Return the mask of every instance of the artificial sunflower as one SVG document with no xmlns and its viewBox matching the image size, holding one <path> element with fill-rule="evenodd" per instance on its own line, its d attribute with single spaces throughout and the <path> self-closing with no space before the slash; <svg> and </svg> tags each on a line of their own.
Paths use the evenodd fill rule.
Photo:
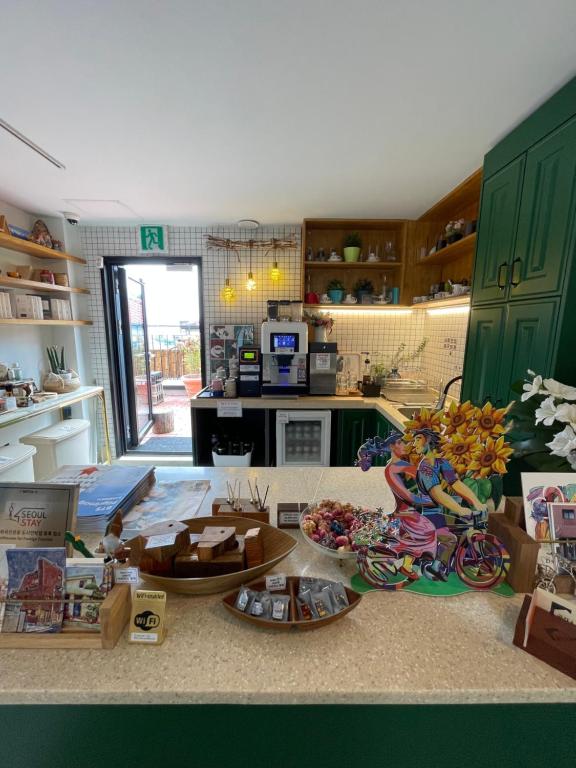
<svg viewBox="0 0 576 768">
<path fill-rule="evenodd" d="M 441 420 L 445 427 L 444 433 L 449 435 L 456 433 L 464 434 L 471 431 L 471 425 L 476 417 L 478 409 L 470 403 L 470 401 L 460 404 L 453 401 L 443 415 Z"/>
<path fill-rule="evenodd" d="M 506 465 L 514 451 L 510 445 L 504 441 L 504 437 L 502 436 L 495 439 L 489 436 L 484 444 L 479 444 L 472 452 L 472 459 L 467 468 L 472 471 L 475 479 L 485 478 L 493 474 L 503 474 L 507 472 Z"/>
<path fill-rule="evenodd" d="M 415 414 L 413 419 L 409 420 L 405 423 L 405 431 L 412 434 L 415 430 L 424 429 L 429 429 L 439 434 L 443 431 L 442 418 L 442 411 L 437 411 L 430 409 L 422 408 L 418 414 Z"/>
<path fill-rule="evenodd" d="M 475 435 L 468 436 L 456 433 L 448 439 L 443 436 L 440 451 L 442 456 L 447 459 L 459 475 L 464 475 L 468 470 L 473 458 L 473 446 L 477 444 L 477 439 Z"/>
<path fill-rule="evenodd" d="M 497 437 L 502 435 L 506 432 L 506 428 L 503 424 L 504 419 L 508 411 L 508 407 L 499 409 L 494 408 L 491 403 L 487 402 L 482 409 L 477 409 L 476 419 L 472 424 L 477 435 L 480 440 L 485 440 L 489 437 Z"/>
</svg>

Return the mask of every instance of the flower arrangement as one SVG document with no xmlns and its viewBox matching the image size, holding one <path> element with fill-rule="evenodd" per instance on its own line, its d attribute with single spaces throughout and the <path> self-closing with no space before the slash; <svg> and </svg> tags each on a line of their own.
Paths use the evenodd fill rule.
<svg viewBox="0 0 576 768">
<path fill-rule="evenodd" d="M 513 441 L 515 456 L 522 459 L 531 466 L 541 471 L 576 471 L 576 387 L 563 384 L 551 378 L 544 378 L 532 371 L 528 371 L 528 379 L 514 384 L 513 389 L 521 395 L 519 401 L 515 401 L 510 410 L 510 435 Z"/>
<path fill-rule="evenodd" d="M 324 327 L 329 336 L 332 331 L 334 321 L 333 317 L 328 313 L 315 313 L 306 311 L 304 314 L 304 318 L 305 322 L 314 327 Z"/>
<path fill-rule="evenodd" d="M 445 412 L 423 409 L 406 423 L 407 436 L 411 440 L 414 430 L 428 429 L 440 436 L 436 454 L 448 460 L 463 482 L 468 485 L 483 503 L 492 498 L 496 507 L 502 495 L 502 476 L 507 472 L 506 465 L 515 451 L 505 439 L 507 427 L 505 421 L 508 408 L 495 409 L 489 402 L 480 409 L 467 401 L 461 404 L 452 402 Z"/>
<path fill-rule="evenodd" d="M 464 227 L 465 221 L 463 218 L 448 222 L 445 228 L 445 233 L 447 237 L 456 234 L 461 234 Z"/>
</svg>

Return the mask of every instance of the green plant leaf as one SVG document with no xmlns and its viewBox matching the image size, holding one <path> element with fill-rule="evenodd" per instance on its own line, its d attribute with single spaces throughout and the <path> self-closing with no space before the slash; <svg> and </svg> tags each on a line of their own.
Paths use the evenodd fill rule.
<svg viewBox="0 0 576 768">
<path fill-rule="evenodd" d="M 480 501 L 484 503 L 491 497 L 492 491 L 492 483 L 490 479 L 486 478 L 482 478 L 477 481 L 478 491 L 477 495 Z"/>
</svg>

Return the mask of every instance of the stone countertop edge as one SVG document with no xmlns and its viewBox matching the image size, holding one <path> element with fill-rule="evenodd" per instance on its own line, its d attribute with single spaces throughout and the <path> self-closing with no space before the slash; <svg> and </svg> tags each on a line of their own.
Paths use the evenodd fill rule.
<svg viewBox="0 0 576 768">
<path fill-rule="evenodd" d="M 406 418 L 396 409 L 392 403 L 381 397 L 345 396 L 305 396 L 294 398 L 275 398 L 265 397 L 243 398 L 234 398 L 235 401 L 241 401 L 243 409 L 314 410 L 337 409 L 374 409 L 386 418 L 396 427 L 402 430 Z M 190 400 L 191 409 L 216 408 L 218 402 L 229 402 L 224 398 L 194 398 Z"/>
</svg>

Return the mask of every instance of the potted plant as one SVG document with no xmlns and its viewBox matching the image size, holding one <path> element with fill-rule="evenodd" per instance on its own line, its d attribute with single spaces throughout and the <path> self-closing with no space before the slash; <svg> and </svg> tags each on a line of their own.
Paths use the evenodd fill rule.
<svg viewBox="0 0 576 768">
<path fill-rule="evenodd" d="M 360 279 L 353 285 L 353 291 L 357 299 L 359 304 L 371 303 L 371 297 L 374 292 L 374 287 L 372 282 L 368 279 Z M 366 299 L 370 296 L 369 300 Z"/>
<path fill-rule="evenodd" d="M 361 238 L 357 232 L 348 234 L 344 239 L 343 244 L 343 251 L 345 262 L 354 262 L 358 261 L 362 244 Z"/>
<path fill-rule="evenodd" d="M 330 299 L 333 303 L 337 304 L 341 303 L 345 295 L 345 291 L 344 286 L 341 281 L 337 279 L 333 279 L 328 283 L 327 288 L 327 293 Z"/>
<path fill-rule="evenodd" d="M 180 379 L 184 385 L 187 396 L 191 398 L 199 392 L 202 387 L 200 368 L 200 342 L 199 338 L 189 338 L 184 342 L 182 347 L 183 353 L 183 374 Z"/>
</svg>

